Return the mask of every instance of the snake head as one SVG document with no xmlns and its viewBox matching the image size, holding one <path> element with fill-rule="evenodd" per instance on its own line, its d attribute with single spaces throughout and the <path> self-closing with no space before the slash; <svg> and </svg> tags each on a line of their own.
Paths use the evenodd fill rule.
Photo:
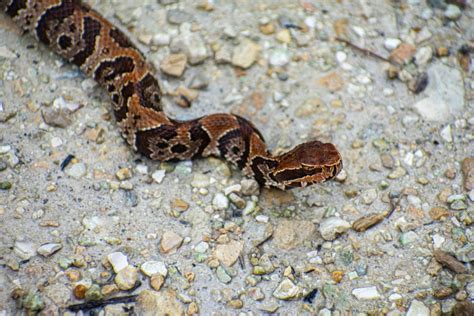
<svg viewBox="0 0 474 316">
<path fill-rule="evenodd" d="M 297 146 L 293 149 L 277 158 L 279 162 L 277 166 L 273 171 L 273 177 L 276 181 L 279 188 L 286 189 L 297 187 L 305 187 L 312 184 L 324 182 L 333 178 L 341 171 L 343 166 L 342 161 L 342 157 L 334 145 L 330 143 L 323 143 L 319 141 L 311 141 Z"/>
</svg>

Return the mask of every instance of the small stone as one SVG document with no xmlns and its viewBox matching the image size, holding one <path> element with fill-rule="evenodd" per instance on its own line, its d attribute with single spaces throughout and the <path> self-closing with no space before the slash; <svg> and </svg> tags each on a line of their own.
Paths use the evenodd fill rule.
<svg viewBox="0 0 474 316">
<path fill-rule="evenodd" d="M 289 279 L 288 278 L 284 278 L 282 282 L 278 285 L 276 289 L 274 290 L 273 295 L 275 297 L 282 300 L 288 300 L 295 299 L 302 295 L 302 290 L 297 286 Z"/>
<path fill-rule="evenodd" d="M 10 190 L 12 187 L 12 183 L 8 181 L 0 181 L 0 190 Z"/>
<path fill-rule="evenodd" d="M 154 35 L 151 40 L 151 44 L 157 46 L 165 46 L 169 45 L 171 40 L 171 36 L 169 34 L 163 33 L 158 33 Z"/>
<path fill-rule="evenodd" d="M 165 277 L 160 273 L 155 273 L 157 274 L 152 275 L 150 279 L 150 285 L 155 291 L 159 291 L 163 285 L 165 281 Z"/>
<path fill-rule="evenodd" d="M 464 300 L 466 301 L 456 303 L 452 310 L 452 315 L 466 316 L 469 316 L 474 315 L 474 303 L 468 300 Z"/>
<path fill-rule="evenodd" d="M 5 46 L 0 46 L 0 59 L 16 59 L 18 56 L 14 53 L 8 48 Z"/>
<path fill-rule="evenodd" d="M 174 253 L 181 246 L 183 242 L 183 238 L 179 235 L 176 233 L 172 231 L 166 231 L 163 235 L 161 239 L 160 246 L 160 251 L 164 253 Z"/>
<path fill-rule="evenodd" d="M 269 60 L 270 65 L 277 67 L 281 67 L 284 66 L 290 62 L 290 55 L 289 51 L 285 48 L 280 47 L 275 49 L 270 53 Z"/>
<path fill-rule="evenodd" d="M 324 219 L 320 224 L 319 230 L 322 237 L 326 240 L 332 240 L 336 239 L 337 236 L 346 232 L 351 226 L 348 222 L 338 217 L 329 217 L 331 218 Z"/>
<path fill-rule="evenodd" d="M 421 47 L 416 53 L 414 57 L 415 59 L 415 63 L 419 66 L 423 67 L 427 65 L 430 60 L 432 59 L 433 53 L 431 47 L 427 46 L 423 47 Z"/>
<path fill-rule="evenodd" d="M 233 50 L 232 65 L 246 69 L 253 65 L 257 59 L 261 50 L 261 46 L 250 40 L 245 39 Z"/>
<path fill-rule="evenodd" d="M 229 205 L 229 200 L 224 194 L 219 192 L 218 194 L 217 192 L 212 201 L 212 204 L 216 210 L 221 211 L 228 209 Z"/>
<path fill-rule="evenodd" d="M 363 192 L 362 191 L 361 198 L 363 203 L 367 205 L 369 205 L 373 203 L 377 197 L 377 190 L 375 189 L 370 189 Z"/>
<path fill-rule="evenodd" d="M 375 286 L 370 286 L 368 287 L 360 288 L 356 288 L 352 290 L 352 293 L 357 299 L 362 300 L 376 300 L 381 298 L 381 296 Z"/>
<path fill-rule="evenodd" d="M 137 299 L 136 311 L 135 311 L 137 315 L 157 315 L 158 310 L 160 315 L 185 315 L 185 310 L 183 304 L 179 301 L 177 297 L 176 292 L 170 289 L 168 289 L 157 292 L 149 290 L 143 290 L 140 294 Z"/>
<path fill-rule="evenodd" d="M 465 190 L 468 191 L 474 190 L 474 157 L 468 157 L 463 159 L 461 166 L 461 170 L 463 175 L 463 182 Z"/>
<path fill-rule="evenodd" d="M 173 53 L 177 53 L 180 52 L 186 54 L 188 61 L 191 65 L 195 65 L 200 63 L 209 57 L 208 51 L 203 39 L 198 33 L 192 33 L 189 31 L 185 31 L 178 36 L 174 37 L 170 45 L 170 48 Z"/>
<path fill-rule="evenodd" d="M 226 284 L 231 282 L 232 280 L 231 276 L 228 274 L 222 266 L 218 266 L 216 270 L 216 274 L 219 281 Z"/>
<path fill-rule="evenodd" d="M 86 291 L 87 293 L 88 288 L 86 285 L 82 284 L 79 284 L 75 286 L 73 290 L 73 295 L 78 299 L 84 299 L 85 297 Z"/>
<path fill-rule="evenodd" d="M 255 301 L 259 301 L 264 299 L 265 297 L 265 295 L 259 287 L 253 287 L 249 289 L 248 290 L 247 292 L 249 296 L 250 297 Z"/>
<path fill-rule="evenodd" d="M 395 49 L 401 44 L 401 40 L 397 38 L 386 38 L 384 42 L 384 47 L 389 51 L 391 51 Z"/>
<path fill-rule="evenodd" d="M 402 233 L 399 239 L 400 243 L 404 246 L 415 242 L 418 238 L 418 236 L 415 232 L 411 231 L 407 231 L 409 232 Z"/>
<path fill-rule="evenodd" d="M 22 303 L 22 307 L 32 314 L 37 314 L 34 312 L 38 312 L 44 309 L 45 305 L 44 301 L 40 295 L 39 293 L 34 293 L 30 292 L 24 297 L 23 298 L 21 302 Z"/>
<path fill-rule="evenodd" d="M 190 22 L 193 20 L 193 16 L 190 14 L 182 10 L 178 9 L 172 9 L 167 11 L 167 19 L 168 23 L 176 25 L 179 25 L 185 22 Z"/>
<path fill-rule="evenodd" d="M 457 20 L 460 18 L 462 13 L 461 9 L 457 6 L 453 4 L 449 4 L 446 8 L 445 13 L 444 11 L 444 16 L 450 20 Z"/>
<path fill-rule="evenodd" d="M 36 254 L 36 246 L 34 243 L 25 241 L 16 241 L 14 245 L 14 253 L 19 256 L 22 260 L 28 260 Z"/>
<path fill-rule="evenodd" d="M 241 241 L 236 241 L 232 240 L 227 244 L 223 244 L 217 245 L 214 253 L 217 259 L 223 264 L 228 267 L 234 265 L 241 253 L 243 249 L 244 243 Z"/>
<path fill-rule="evenodd" d="M 440 134 L 440 135 L 446 142 L 451 143 L 453 142 L 453 139 L 451 125 L 448 125 L 441 129 Z"/>
<path fill-rule="evenodd" d="M 438 249 L 433 252 L 435 258 L 439 263 L 445 267 L 456 273 L 466 273 L 467 271 L 466 267 L 454 257 L 447 253 L 441 250 Z"/>
<path fill-rule="evenodd" d="M 115 253 L 110 253 L 107 257 L 108 262 L 112 265 L 114 272 L 117 273 L 121 270 L 129 265 L 127 257 L 123 253 L 119 252 L 113 252 Z"/>
<path fill-rule="evenodd" d="M 85 293 L 84 298 L 87 301 L 99 301 L 103 299 L 103 295 L 100 286 L 96 284 L 94 284 L 90 286 Z"/>
<path fill-rule="evenodd" d="M 390 59 L 398 64 L 402 65 L 407 63 L 412 59 L 416 52 L 416 48 L 412 45 L 407 43 L 401 43 L 397 48 L 392 51 L 390 55 Z"/>
<path fill-rule="evenodd" d="M 432 219 L 436 220 L 440 220 L 449 216 L 449 212 L 446 208 L 440 207 L 434 207 L 430 209 L 429 214 Z"/>
<path fill-rule="evenodd" d="M 44 257 L 48 257 L 59 251 L 61 248 L 62 250 L 62 245 L 57 243 L 49 243 L 41 246 L 37 249 L 38 254 L 42 255 Z"/>
<path fill-rule="evenodd" d="M 274 33 L 275 31 L 275 25 L 271 22 L 267 22 L 269 23 L 262 24 L 259 26 L 260 32 L 261 32 L 266 35 L 270 35 Z"/>
<path fill-rule="evenodd" d="M 275 229 L 273 234 L 273 238 L 277 245 L 281 249 L 288 250 L 293 249 L 300 246 L 306 241 L 310 240 L 314 237 L 315 225 L 309 221 L 288 220 L 284 220 L 279 223 Z"/>
<path fill-rule="evenodd" d="M 258 195 L 260 187 L 257 181 L 253 179 L 243 179 L 241 182 L 241 193 L 248 196 L 251 195 Z"/>
<path fill-rule="evenodd" d="M 392 172 L 388 175 L 388 178 L 391 179 L 398 179 L 406 175 L 407 173 L 407 172 L 403 167 L 399 166 Z"/>
<path fill-rule="evenodd" d="M 363 217 L 357 220 L 352 224 L 352 228 L 356 231 L 359 232 L 363 232 L 379 223 L 386 217 L 386 213 L 381 213 L 379 214 L 373 214 L 366 216 Z"/>
<path fill-rule="evenodd" d="M 119 271 L 115 277 L 114 281 L 120 290 L 128 290 L 132 289 L 135 285 L 138 279 L 138 272 L 136 268 L 130 265 L 129 265 Z"/>
<path fill-rule="evenodd" d="M 163 180 L 166 174 L 166 170 L 161 169 L 159 170 L 154 171 L 152 175 L 152 179 L 157 183 L 162 183 Z"/>
<path fill-rule="evenodd" d="M 86 164 L 81 162 L 77 163 L 76 163 L 67 168 L 65 172 L 66 172 L 67 175 L 75 179 L 79 179 L 86 175 L 87 169 Z"/>
<path fill-rule="evenodd" d="M 417 300 L 413 300 L 411 303 L 406 315 L 407 316 L 430 316 L 430 309 L 424 305 L 424 303 Z"/>
<path fill-rule="evenodd" d="M 180 53 L 178 54 L 171 54 L 164 58 L 161 63 L 160 66 L 161 71 L 166 74 L 172 76 L 177 77 L 181 77 L 183 74 L 186 67 L 187 61 L 187 57 L 184 53 Z"/>
<path fill-rule="evenodd" d="M 147 261 L 140 266 L 140 270 L 147 276 L 150 277 L 155 274 L 158 273 L 166 277 L 168 272 L 167 268 L 164 262 L 158 261 Z"/>
<path fill-rule="evenodd" d="M 280 42 L 288 44 L 292 41 L 290 40 L 292 40 L 290 31 L 288 29 L 284 29 L 280 31 L 276 34 L 276 39 Z"/>
</svg>

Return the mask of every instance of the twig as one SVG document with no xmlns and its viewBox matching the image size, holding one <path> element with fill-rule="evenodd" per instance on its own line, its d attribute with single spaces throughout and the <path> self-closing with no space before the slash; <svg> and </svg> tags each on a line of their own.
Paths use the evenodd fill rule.
<svg viewBox="0 0 474 316">
<path fill-rule="evenodd" d="M 398 64 L 376 53 L 358 46 L 347 40 L 339 37 L 336 37 L 336 40 L 342 42 L 355 49 L 365 54 L 373 57 L 386 62 L 390 63 L 390 64 L 398 66 Z"/>
<path fill-rule="evenodd" d="M 394 202 L 395 198 L 396 197 L 390 198 L 389 197 L 390 201 L 390 210 L 386 216 L 386 218 L 389 218 L 399 206 L 401 199 L 403 195 L 404 194 L 400 194 L 400 195 L 396 201 L 397 202 Z"/>
<path fill-rule="evenodd" d="M 124 296 L 111 298 L 106 300 L 97 301 L 93 301 L 84 303 L 76 304 L 68 306 L 67 309 L 73 312 L 86 311 L 87 311 L 108 305 L 124 303 L 124 304 L 131 303 L 135 302 L 138 295 L 130 295 L 128 296 Z"/>
</svg>

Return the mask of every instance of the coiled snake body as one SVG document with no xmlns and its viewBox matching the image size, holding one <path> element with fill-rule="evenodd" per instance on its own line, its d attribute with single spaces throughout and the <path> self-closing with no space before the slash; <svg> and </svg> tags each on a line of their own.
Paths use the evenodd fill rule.
<svg viewBox="0 0 474 316">
<path fill-rule="evenodd" d="M 333 144 L 313 141 L 298 145 L 293 149 L 279 156 L 274 156 L 270 154 L 259 131 L 247 120 L 236 115 L 226 114 L 214 114 L 187 121 L 181 121 L 169 118 L 162 110 L 161 100 L 162 96 L 158 82 L 142 54 L 123 33 L 98 13 L 78 0 L 0 0 L 0 7 L 25 30 L 35 34 L 38 40 L 69 61 L 77 66 L 107 89 L 112 99 L 114 114 L 123 136 L 134 150 L 152 159 L 164 161 L 184 160 L 210 156 L 221 157 L 242 169 L 244 173 L 255 178 L 261 185 L 283 189 L 306 186 L 315 183 L 323 182 L 336 176 L 342 168 L 342 158 Z"/>
</svg>

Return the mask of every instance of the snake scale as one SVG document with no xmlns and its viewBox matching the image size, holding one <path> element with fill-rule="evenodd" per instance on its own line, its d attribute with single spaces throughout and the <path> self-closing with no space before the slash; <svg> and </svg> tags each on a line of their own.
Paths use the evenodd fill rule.
<svg viewBox="0 0 474 316">
<path fill-rule="evenodd" d="M 55 52 L 77 66 L 89 76 L 93 78 L 108 91 L 112 101 L 114 114 L 123 136 L 134 150 L 153 160 L 168 161 L 184 160 L 212 156 L 220 157 L 242 169 L 245 174 L 255 178 L 261 186 L 283 189 L 302 187 L 334 178 L 342 170 L 342 157 L 333 144 L 314 141 L 301 144 L 281 155 L 273 155 L 269 152 L 262 136 L 253 124 L 240 116 L 229 114 L 213 114 L 186 121 L 171 119 L 162 110 L 162 93 L 157 79 L 153 74 L 153 69 L 146 61 L 143 54 L 133 44 L 126 35 L 100 14 L 78 0 L 0 0 L 0 8 L 24 30 L 34 34 L 38 40 L 48 46 Z"/>
</svg>

